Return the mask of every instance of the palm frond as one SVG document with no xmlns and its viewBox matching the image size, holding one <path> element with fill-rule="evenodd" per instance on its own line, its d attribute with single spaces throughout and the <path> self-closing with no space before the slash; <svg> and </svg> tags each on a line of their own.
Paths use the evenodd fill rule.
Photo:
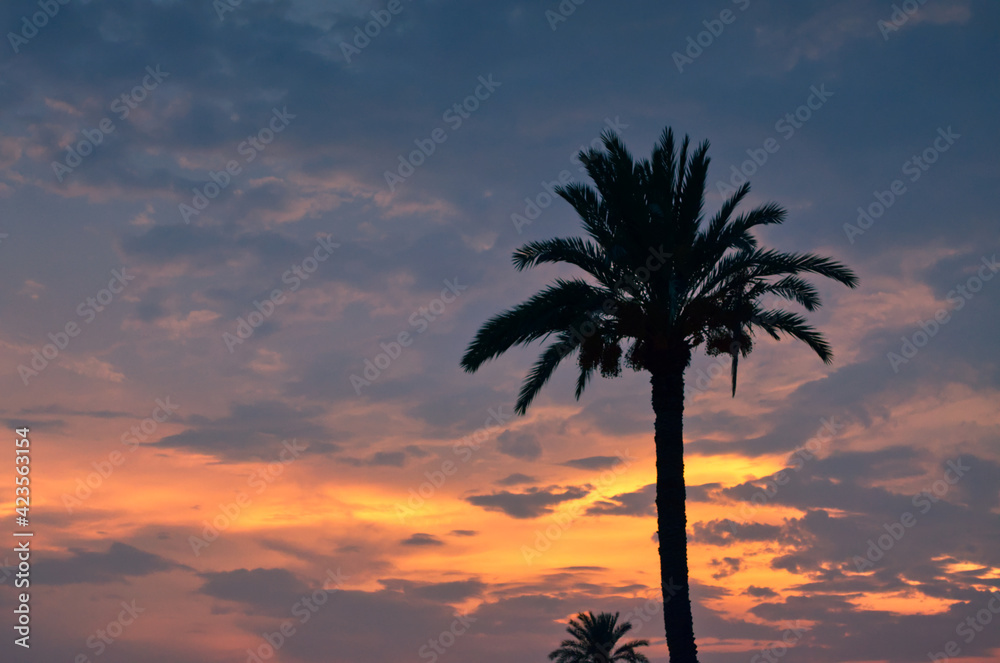
<svg viewBox="0 0 1000 663">
<path fill-rule="evenodd" d="M 755 298 L 767 294 L 773 294 L 788 300 L 797 302 L 809 311 L 814 311 L 822 304 L 817 289 L 812 284 L 797 276 L 789 276 L 774 282 L 762 282 L 749 292 L 748 296 Z"/>
<path fill-rule="evenodd" d="M 524 415 L 528 407 L 542 388 L 546 384 L 561 361 L 579 347 L 578 337 L 564 332 L 557 335 L 558 340 L 550 345 L 541 355 L 529 371 L 520 389 L 514 410 L 517 415 Z"/>
<path fill-rule="evenodd" d="M 511 258 L 515 268 L 519 271 L 544 263 L 564 262 L 579 267 L 607 285 L 609 280 L 613 281 L 612 266 L 598 245 L 591 241 L 576 237 L 569 237 L 529 242 L 516 250 Z"/>
<path fill-rule="evenodd" d="M 801 315 L 778 309 L 758 311 L 753 320 L 753 325 L 767 331 L 773 338 L 779 338 L 779 332 L 805 342 L 827 364 L 831 363 L 833 356 L 832 349 L 821 333 L 806 323 L 805 319 Z"/>
<path fill-rule="evenodd" d="M 580 217 L 583 228 L 594 240 L 603 246 L 611 244 L 612 236 L 606 218 L 607 214 L 606 207 L 598 193 L 591 187 L 581 183 L 574 182 L 564 186 L 562 185 L 555 187 L 554 192 L 568 202 Z"/>
<path fill-rule="evenodd" d="M 812 273 L 832 279 L 852 288 L 856 288 L 860 281 L 854 272 L 841 263 L 830 258 L 809 253 L 791 253 L 774 250 L 757 250 L 752 253 L 752 258 L 757 267 L 755 276 L 792 275 L 804 273 Z"/>
<path fill-rule="evenodd" d="M 529 343 L 562 330 L 583 311 L 600 310 L 607 299 L 613 297 L 612 293 L 579 279 L 566 280 L 558 279 L 555 283 L 530 298 L 525 302 L 488 320 L 479 330 L 461 360 L 461 366 L 468 372 L 474 372 L 484 363 L 502 354 L 512 347 Z"/>
</svg>

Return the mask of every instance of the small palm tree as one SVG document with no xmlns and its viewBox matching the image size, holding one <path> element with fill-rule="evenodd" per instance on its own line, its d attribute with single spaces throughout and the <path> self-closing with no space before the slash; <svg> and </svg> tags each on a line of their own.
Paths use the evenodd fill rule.
<svg viewBox="0 0 1000 663">
<path fill-rule="evenodd" d="M 574 207 L 588 236 L 532 242 L 514 251 L 513 262 L 518 271 L 544 263 L 567 263 L 585 270 L 589 279 L 560 279 L 523 303 L 486 321 L 462 357 L 462 368 L 471 372 L 515 346 L 555 337 L 530 370 L 520 390 L 514 411 L 522 415 L 564 358 L 578 351 L 579 376 L 575 386 L 578 399 L 595 371 L 606 377 L 619 376 L 622 366 L 650 372 L 657 470 L 656 495 L 661 584 L 664 603 L 664 622 L 671 663 L 697 663 L 688 580 L 683 442 L 684 373 L 697 346 L 703 346 L 708 354 L 731 356 L 732 393 L 735 397 L 738 360 L 752 352 L 755 331 L 778 339 L 782 333 L 804 342 L 827 364 L 833 359 L 830 344 L 799 314 L 768 306 L 774 298 L 792 301 L 811 312 L 821 305 L 818 291 L 800 275 L 813 273 L 855 288 L 859 280 L 851 270 L 829 258 L 760 248 L 752 232 L 755 227 L 782 223 L 787 213 L 773 202 L 737 215 L 735 211 L 750 190 L 748 182 L 739 188 L 707 223 L 703 223 L 704 192 L 709 162 L 706 141 L 690 154 L 687 136 L 677 155 L 672 130 L 665 129 L 649 160 L 636 163 L 616 133 L 603 133 L 604 151 L 592 149 L 579 154 L 597 190 L 577 182 L 557 189 L 557 193 Z"/>
<path fill-rule="evenodd" d="M 616 662 L 635 663 L 649 663 L 649 659 L 641 653 L 637 652 L 636 648 L 650 645 L 647 640 L 631 640 L 616 647 L 619 640 L 633 628 L 630 622 L 617 623 L 619 614 L 601 613 L 595 617 L 591 612 L 577 614 L 577 619 L 571 619 L 566 630 L 575 638 L 564 640 L 558 648 L 549 654 L 550 659 L 559 663 L 612 663 Z"/>
</svg>

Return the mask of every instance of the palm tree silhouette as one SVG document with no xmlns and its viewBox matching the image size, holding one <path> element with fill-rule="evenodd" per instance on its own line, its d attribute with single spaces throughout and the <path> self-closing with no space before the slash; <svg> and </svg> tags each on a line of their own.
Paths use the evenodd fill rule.
<svg viewBox="0 0 1000 663">
<path fill-rule="evenodd" d="M 579 375 L 575 394 L 578 400 L 595 370 L 606 378 L 620 375 L 622 365 L 651 373 L 657 474 L 656 501 L 665 630 L 672 663 L 695 663 L 697 658 L 690 604 L 687 557 L 683 441 L 684 374 L 695 348 L 703 344 L 709 355 L 731 355 L 732 392 L 735 397 L 738 359 L 751 353 L 755 330 L 778 339 L 782 333 L 805 342 L 827 364 L 833 359 L 828 342 L 797 313 L 765 306 L 764 298 L 791 300 L 811 312 L 821 304 L 816 288 L 798 275 L 808 273 L 827 277 L 853 288 L 859 281 L 850 269 L 829 258 L 760 248 L 752 232 L 754 227 L 784 222 L 785 210 L 772 202 L 738 215 L 734 212 L 750 190 L 747 182 L 732 195 L 705 225 L 702 218 L 708 163 L 706 140 L 689 155 L 689 140 L 686 136 L 677 155 L 672 129 L 666 127 L 649 160 L 635 162 L 615 132 L 602 133 L 604 151 L 589 149 L 579 155 L 597 189 L 577 182 L 555 189 L 580 215 L 587 238 L 563 238 L 527 243 L 512 254 L 517 271 L 544 263 L 568 263 L 583 269 L 590 279 L 560 279 L 525 302 L 488 320 L 479 330 L 462 358 L 462 367 L 470 373 L 512 347 L 555 337 L 528 373 L 519 393 L 514 412 L 522 415 L 565 356 L 578 352 Z"/>
<path fill-rule="evenodd" d="M 561 663 L 649 663 L 649 659 L 641 653 L 637 652 L 635 648 L 650 645 L 647 640 L 633 640 L 623 643 L 616 648 L 618 641 L 633 628 L 630 622 L 617 623 L 619 613 L 612 614 L 604 612 L 595 617 L 591 612 L 577 614 L 577 619 L 571 619 L 566 630 L 575 638 L 564 640 L 557 649 L 549 654 L 549 659 Z"/>
</svg>

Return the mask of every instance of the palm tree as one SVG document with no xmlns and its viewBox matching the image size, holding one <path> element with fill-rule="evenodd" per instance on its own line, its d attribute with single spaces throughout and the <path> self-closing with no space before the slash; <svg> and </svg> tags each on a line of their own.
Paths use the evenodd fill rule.
<svg viewBox="0 0 1000 663">
<path fill-rule="evenodd" d="M 564 640 L 557 649 L 549 654 L 549 659 L 561 663 L 613 663 L 621 661 L 627 663 L 649 663 L 649 659 L 641 653 L 637 652 L 635 648 L 649 645 L 648 640 L 632 640 L 615 647 L 619 640 L 632 629 L 632 624 L 627 621 L 617 625 L 619 614 L 601 613 L 595 617 L 591 612 L 577 614 L 577 619 L 571 619 L 566 630 L 575 638 Z"/>
<path fill-rule="evenodd" d="M 684 373 L 696 348 L 703 345 L 709 355 L 728 354 L 731 358 L 732 393 L 735 397 L 738 359 L 751 353 L 756 331 L 777 339 L 783 334 L 804 342 L 827 364 L 833 359 L 828 342 L 797 313 L 767 306 L 777 299 L 789 300 L 812 312 L 821 304 L 816 288 L 799 275 L 816 274 L 855 288 L 859 280 L 851 270 L 830 258 L 760 248 L 752 232 L 755 227 L 782 223 L 787 213 L 773 202 L 736 215 L 736 210 L 751 188 L 744 183 L 706 224 L 702 210 L 709 160 L 705 141 L 690 154 L 686 136 L 677 155 L 673 132 L 667 127 L 652 152 L 652 159 L 635 162 L 615 132 L 602 133 L 604 150 L 590 149 L 579 155 L 597 189 L 576 182 L 555 190 L 578 212 L 587 235 L 527 243 L 512 254 L 517 271 L 544 263 L 568 263 L 584 270 L 590 278 L 559 279 L 523 303 L 488 320 L 478 331 L 460 363 L 469 373 L 515 346 L 555 337 L 530 370 L 520 390 L 514 411 L 522 415 L 565 356 L 578 352 L 577 400 L 597 369 L 605 377 L 619 376 L 623 365 L 650 373 L 655 420 L 656 496 L 661 583 L 665 628 L 671 663 L 695 663 L 697 658 L 689 596 L 683 452 Z"/>
</svg>

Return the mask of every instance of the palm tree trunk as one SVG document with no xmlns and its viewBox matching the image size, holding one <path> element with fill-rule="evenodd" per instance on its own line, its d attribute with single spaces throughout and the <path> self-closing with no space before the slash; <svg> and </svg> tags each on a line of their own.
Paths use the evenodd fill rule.
<svg viewBox="0 0 1000 663">
<path fill-rule="evenodd" d="M 684 469 L 683 450 L 684 362 L 681 366 L 673 365 L 652 373 L 652 403 L 655 415 L 655 440 L 657 476 L 656 493 L 661 583 L 665 629 L 671 663 L 697 663 L 697 649 L 694 638 L 688 579 Z"/>
</svg>

